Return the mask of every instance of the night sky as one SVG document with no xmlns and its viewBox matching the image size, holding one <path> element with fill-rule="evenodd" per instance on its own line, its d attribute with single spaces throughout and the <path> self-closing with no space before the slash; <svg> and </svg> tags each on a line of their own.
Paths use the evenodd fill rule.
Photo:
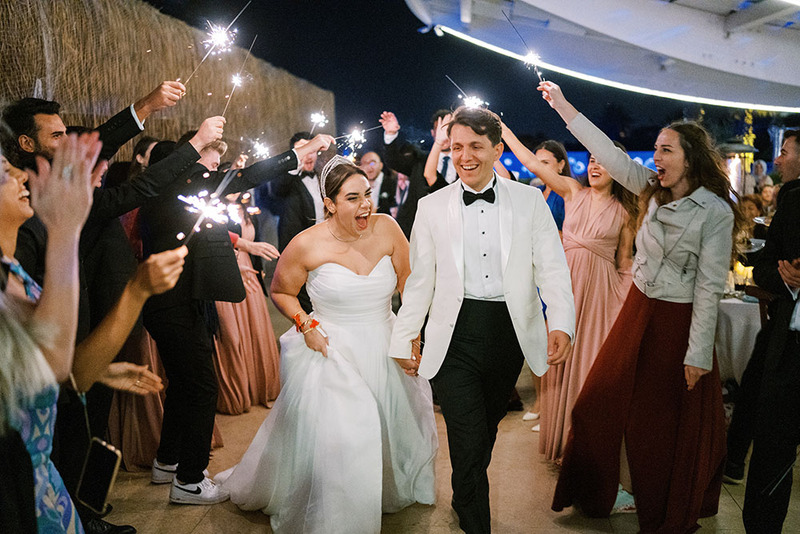
<svg viewBox="0 0 800 534">
<path fill-rule="evenodd" d="M 239 46 L 259 34 L 253 55 L 335 93 L 337 126 L 340 132 L 348 132 L 362 120 L 364 128 L 377 125 L 381 110 L 395 111 L 404 131 L 413 139 L 429 138 L 429 118 L 436 109 L 458 105 L 458 92 L 444 76 L 449 75 L 469 94 L 476 94 L 490 103 L 490 109 L 503 115 L 504 121 L 520 135 L 527 134 L 537 139 L 554 138 L 563 141 L 572 149 L 579 149 L 556 114 L 535 91 L 535 74 L 516 61 L 447 36 L 437 38 L 432 31 L 425 34 L 417 32 L 423 25 L 401 0 L 255 0 L 235 25 L 239 31 Z M 620 138 L 630 150 L 650 150 L 659 128 L 672 120 L 699 116 L 700 106 L 611 89 L 559 75 L 546 76 L 560 85 L 569 99 L 614 138 Z M 204 28 L 206 19 L 222 24 L 230 21 L 247 1 L 193 0 L 148 0 L 164 13 L 180 19 L 195 27 Z M 736 129 L 736 120 L 728 109 L 705 107 L 706 116 L 723 131 Z M 369 145 L 382 142 L 381 129 L 367 134 Z M 760 143 L 769 146 L 769 137 L 761 136 Z M 298 130 L 307 129 L 309 125 L 298 125 Z"/>
</svg>

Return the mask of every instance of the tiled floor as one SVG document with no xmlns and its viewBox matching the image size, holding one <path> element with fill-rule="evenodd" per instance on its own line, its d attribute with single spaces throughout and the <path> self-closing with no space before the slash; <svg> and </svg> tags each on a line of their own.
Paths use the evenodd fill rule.
<svg viewBox="0 0 800 534">
<path fill-rule="evenodd" d="M 490 471 L 493 532 L 502 534 L 586 532 L 595 533 L 637 533 L 636 515 L 620 515 L 605 519 L 588 519 L 574 512 L 556 513 L 549 510 L 556 478 L 555 469 L 538 454 L 538 434 L 530 431 L 532 424 L 521 421 L 522 412 L 509 413 L 501 423 Z M 130 524 L 135 526 L 140 534 L 271 533 L 268 518 L 259 512 L 245 514 L 229 502 L 213 506 L 181 506 L 168 504 L 169 486 L 154 486 L 149 483 L 149 473 L 132 473 L 120 472 L 112 500 L 114 509 L 108 520 L 116 524 Z M 443 534 L 460 532 L 451 509 L 450 471 L 445 430 L 441 414 L 437 413 L 440 442 L 440 450 L 436 465 L 437 483 L 437 506 L 416 505 L 395 514 L 384 516 L 382 532 L 394 534 L 423 533 Z M 226 445 L 215 451 L 209 469 L 214 474 L 235 464 L 241 456 L 268 412 L 264 407 L 258 407 L 240 416 L 218 416 L 217 420 Z M 718 515 L 701 521 L 701 532 L 745 533 L 740 519 L 745 487 L 724 485 Z M 800 532 L 800 490 L 797 485 L 800 470 L 794 467 L 794 490 L 784 532 Z M 524 371 L 517 385 L 523 400 L 531 400 L 533 393 L 529 372 Z M 272 314 L 276 329 L 281 332 L 288 323 Z"/>
</svg>

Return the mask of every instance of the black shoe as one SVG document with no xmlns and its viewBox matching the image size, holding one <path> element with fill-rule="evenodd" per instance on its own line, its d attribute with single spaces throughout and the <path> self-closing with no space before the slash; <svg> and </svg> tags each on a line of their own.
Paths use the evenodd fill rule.
<svg viewBox="0 0 800 534">
<path fill-rule="evenodd" d="M 113 525 L 99 518 L 93 518 L 83 523 L 86 534 L 136 534 L 136 530 L 133 526 L 127 525 Z"/>
<path fill-rule="evenodd" d="M 743 483 L 745 476 L 745 464 L 738 464 L 728 461 L 726 464 L 722 482 L 733 485 L 740 485 Z"/>
</svg>

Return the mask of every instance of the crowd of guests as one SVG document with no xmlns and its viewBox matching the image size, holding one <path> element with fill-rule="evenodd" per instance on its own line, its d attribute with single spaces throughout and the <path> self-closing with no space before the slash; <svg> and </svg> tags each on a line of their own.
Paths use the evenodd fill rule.
<svg viewBox="0 0 800 534">
<path fill-rule="evenodd" d="M 170 484 L 171 503 L 215 504 L 231 497 L 242 507 L 271 510 L 275 531 L 292 531 L 294 508 L 316 508 L 320 495 L 292 499 L 285 481 L 313 477 L 310 472 L 275 467 L 286 480 L 258 479 L 286 498 L 265 502 L 252 497 L 249 467 L 212 481 L 207 470 L 211 447 L 222 442 L 214 427 L 215 413 L 240 414 L 261 403 L 277 412 L 241 463 L 281 465 L 274 442 L 287 439 L 280 421 L 293 416 L 292 394 L 335 385 L 295 377 L 315 372 L 312 364 L 299 365 L 300 347 L 328 355 L 328 338 L 317 326 L 327 311 L 314 308 L 332 298 L 321 285 L 326 276 L 347 287 L 349 274 L 371 277 L 387 256 L 386 279 L 371 280 L 381 295 L 402 292 L 408 277 L 411 303 L 399 312 L 400 327 L 428 333 L 408 356 L 392 334 L 391 321 L 380 315 L 371 331 L 387 331 L 371 345 L 400 364 L 369 371 L 379 378 L 358 394 L 375 396 L 383 430 L 342 457 L 366 459 L 374 448 L 384 449 L 383 472 L 401 481 L 401 464 L 423 474 L 407 494 L 383 484 L 384 499 L 344 503 L 370 532 L 381 514 L 416 502 L 433 503 L 431 466 L 437 445 L 427 388 L 411 387 L 391 373 L 430 378 L 446 419 L 453 470 L 454 507 L 465 532 L 490 532 L 487 469 L 499 422 L 524 358 L 533 370 L 536 399 L 523 419 L 537 422 L 540 453 L 561 468 L 552 509 L 577 505 L 589 517 L 636 511 L 642 532 L 694 532 L 699 518 L 716 514 L 722 482 L 742 483 L 747 449 L 754 443 L 743 516 L 748 532 L 780 532 L 787 509 L 799 432 L 800 314 L 798 310 L 800 190 L 800 134 L 788 130 L 776 166 L 783 184 L 774 184 L 761 160 L 755 161 L 744 196 L 732 192 L 723 160 L 708 133 L 696 122 L 676 122 L 662 129 L 655 141 L 655 172 L 637 163 L 569 103 L 557 85 L 544 81 L 538 89 L 590 155 L 585 184 L 572 177 L 565 148 L 554 139 L 528 147 L 490 111 L 438 110 L 431 119 L 431 151 L 406 140 L 397 115 L 382 113 L 383 146 L 322 172 L 323 157 L 334 138 L 298 131 L 283 154 L 250 164 L 247 156 L 227 154 L 224 117 L 210 117 L 175 141 L 141 135 L 149 115 L 180 103 L 186 87 L 169 80 L 95 129 L 63 124 L 58 103 L 32 98 L 17 100 L 3 110 L 0 228 L 3 291 L 0 300 L 0 459 L 2 532 L 136 532 L 133 526 L 112 525 L 75 498 L 90 436 L 109 440 L 121 449 L 126 469 L 149 468 L 154 484 Z M 507 148 L 543 183 L 531 208 L 548 207 L 542 232 L 553 232 L 569 272 L 572 318 L 541 273 L 558 273 L 534 246 L 533 294 L 520 313 L 547 321 L 547 338 L 524 339 L 507 285 L 475 280 L 517 245 L 518 236 L 504 235 L 502 213 L 489 223 L 468 208 L 507 202 L 504 181 L 517 181 L 491 152 Z M 718 369 L 713 350 L 718 302 L 742 237 L 766 239 L 765 249 L 752 259 L 755 283 L 771 293 L 770 318 L 757 339 L 727 438 Z M 427 226 L 433 206 L 458 189 L 466 229 L 489 227 L 495 242 L 485 253 L 481 239 L 463 249 L 457 326 L 440 340 L 437 295 L 421 307 L 427 253 L 440 269 L 435 231 Z M 479 366 L 475 350 L 514 353 L 500 374 L 473 391 L 486 397 L 484 419 L 462 413 L 468 402 L 453 362 Z M 205 221 L 195 233 L 196 217 L 180 198 L 215 191 L 229 203 L 229 223 Z M 267 304 L 267 295 L 303 335 L 277 343 Z M 321 266 L 371 257 L 372 270 L 324 275 Z M 376 389 L 403 391 L 411 407 L 401 418 Z M 131 161 L 106 165 L 123 145 L 138 136 Z M 466 335 L 464 323 L 479 329 L 491 323 L 491 346 Z M 527 353 L 542 340 L 550 361 L 540 364 Z M 271 291 L 265 262 L 280 260 Z M 300 419 L 294 440 L 318 423 Z M 424 421 L 406 432 L 397 430 L 411 417 Z M 295 350 L 291 376 L 280 367 Z M 374 484 L 374 471 L 353 483 Z M 330 328 L 335 329 L 337 315 L 327 309 Z M 361 333 L 356 353 L 372 334 Z M 489 433 L 477 439 L 476 424 Z M 363 396 L 351 405 L 366 409 Z M 325 436 L 336 435 L 328 420 Z"/>
</svg>

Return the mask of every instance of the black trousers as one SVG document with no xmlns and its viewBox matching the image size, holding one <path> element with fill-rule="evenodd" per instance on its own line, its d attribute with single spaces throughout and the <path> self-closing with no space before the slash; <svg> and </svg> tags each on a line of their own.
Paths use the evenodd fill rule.
<svg viewBox="0 0 800 534">
<path fill-rule="evenodd" d="M 752 442 L 757 422 L 757 410 L 759 395 L 764 370 L 764 366 L 771 327 L 767 326 L 758 333 L 753 352 L 742 377 L 739 391 L 727 436 L 728 463 L 740 467 L 744 466 L 746 456 Z"/>
<path fill-rule="evenodd" d="M 447 428 L 448 440 L 452 468 L 453 506 L 458 515 L 461 528 L 468 534 L 490 532 L 489 486 L 487 472 L 499 423 L 506 413 L 508 401 L 520 372 L 524 358 L 505 302 L 465 300 L 462 305 L 449 348 L 441 368 L 431 382 L 439 401 Z"/>
<path fill-rule="evenodd" d="M 218 384 L 213 361 L 213 340 L 206 322 L 201 302 L 195 301 L 173 307 L 156 310 L 145 310 L 144 325 L 156 342 L 168 381 L 160 442 L 157 454 L 158 461 L 167 464 L 178 464 L 177 477 L 182 483 L 198 483 L 204 479 L 203 471 L 208 464 L 215 416 Z"/>
<path fill-rule="evenodd" d="M 747 532 L 763 534 L 780 533 L 786 516 L 791 493 L 793 470 L 797 449 L 800 444 L 800 333 L 790 331 L 782 353 L 773 363 L 768 356 L 763 369 L 763 377 L 757 410 L 758 420 L 756 427 L 747 481 L 743 519 Z"/>
</svg>

